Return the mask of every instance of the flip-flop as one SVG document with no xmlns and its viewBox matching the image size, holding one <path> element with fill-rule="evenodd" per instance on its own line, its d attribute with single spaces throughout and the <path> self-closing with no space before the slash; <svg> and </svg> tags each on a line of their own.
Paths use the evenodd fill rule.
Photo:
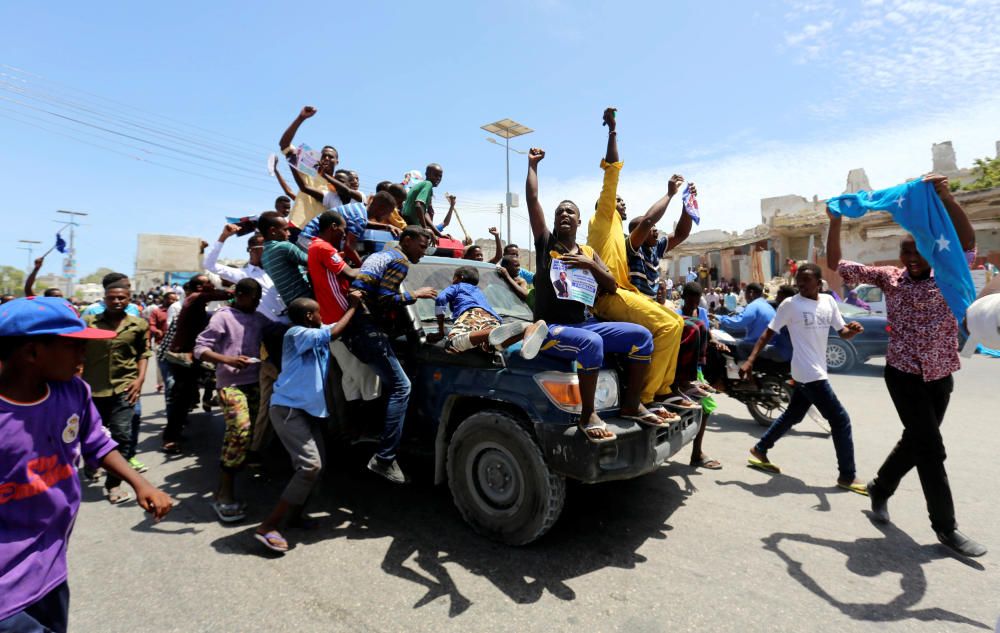
<svg viewBox="0 0 1000 633">
<path fill-rule="evenodd" d="M 254 538 L 260 542 L 269 549 L 276 552 L 283 553 L 288 552 L 288 543 L 280 533 L 275 529 L 264 534 L 257 532 L 254 533 Z"/>
<path fill-rule="evenodd" d="M 694 409 L 701 408 L 699 404 L 684 396 L 680 395 L 674 395 L 661 400 L 662 403 L 681 408 L 690 409 Z"/>
<path fill-rule="evenodd" d="M 120 486 L 107 490 L 109 503 L 116 505 L 121 504 L 131 500 L 133 495 L 126 489 L 122 489 Z"/>
<path fill-rule="evenodd" d="M 849 483 L 842 483 L 838 481 L 837 483 L 837 487 L 863 496 L 869 496 L 869 492 L 865 483 L 859 483 L 855 482 Z"/>
<path fill-rule="evenodd" d="M 748 460 L 748 466 L 769 473 L 780 474 L 780 468 L 771 462 L 757 459 L 751 456 Z"/>
<path fill-rule="evenodd" d="M 603 444 L 617 439 L 617 435 L 613 433 L 609 436 L 607 436 L 598 438 L 591 435 L 586 431 L 593 430 L 607 430 L 607 425 L 603 420 L 599 422 L 590 422 L 585 426 L 577 425 L 578 429 L 589 442 L 596 444 Z"/>
<path fill-rule="evenodd" d="M 693 462 L 689 465 L 696 468 L 703 468 L 713 470 L 722 470 L 722 464 L 717 460 L 708 457 L 704 457 L 696 462 Z"/>
<path fill-rule="evenodd" d="M 650 412 L 664 420 L 669 421 L 677 421 L 681 419 L 680 415 L 668 409 L 661 405 L 653 403 L 655 404 L 648 404 L 644 405 Z"/>
<path fill-rule="evenodd" d="M 221 522 L 228 523 L 236 522 L 244 519 L 246 515 L 244 509 L 244 505 L 238 502 L 224 504 L 216 501 L 212 503 L 212 507 Z"/>
<path fill-rule="evenodd" d="M 648 410 L 645 414 L 639 414 L 639 413 L 628 415 L 620 415 L 621 418 L 634 421 L 646 426 L 660 428 L 669 426 L 669 421 L 662 417 Z"/>
</svg>

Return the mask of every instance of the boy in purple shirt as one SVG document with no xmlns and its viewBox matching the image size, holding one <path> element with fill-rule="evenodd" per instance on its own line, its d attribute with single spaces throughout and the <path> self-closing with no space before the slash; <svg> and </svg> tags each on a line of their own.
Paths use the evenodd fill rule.
<svg viewBox="0 0 1000 633">
<path fill-rule="evenodd" d="M 245 516 L 245 505 L 235 500 L 234 485 L 235 476 L 243 467 L 251 437 L 251 421 L 256 419 L 260 400 L 259 377 L 261 343 L 264 329 L 269 323 L 268 317 L 257 311 L 262 295 L 262 287 L 255 279 L 245 278 L 236 283 L 234 305 L 221 308 L 213 314 L 206 329 L 197 336 L 193 353 L 195 358 L 210 361 L 216 364 L 216 381 L 225 422 L 221 459 L 221 474 L 213 507 L 221 522 L 241 521 Z"/>
<path fill-rule="evenodd" d="M 4 527 L 0 548 L 0 630 L 47 630 L 63 632 L 67 629 L 69 593 L 67 583 L 66 546 L 80 505 L 81 487 L 76 471 L 81 462 L 104 469 L 132 485 L 140 506 L 160 519 L 171 510 L 172 500 L 131 468 L 103 427 L 86 383 L 74 375 L 83 361 L 86 340 L 114 337 L 114 332 L 88 328 L 64 300 L 57 298 L 35 297 L 10 301 L 0 308 L 0 524 Z"/>
</svg>

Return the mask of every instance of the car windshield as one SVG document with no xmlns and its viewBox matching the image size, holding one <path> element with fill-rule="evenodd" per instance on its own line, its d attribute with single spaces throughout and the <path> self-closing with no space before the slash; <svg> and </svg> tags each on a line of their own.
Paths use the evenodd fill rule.
<svg viewBox="0 0 1000 633">
<path fill-rule="evenodd" d="M 493 267 L 475 266 L 480 276 L 479 287 L 486 296 L 492 308 L 502 317 L 509 317 L 529 321 L 533 319 L 531 309 L 510 288 L 507 283 Z M 460 265 L 469 265 L 467 260 L 454 260 L 455 263 L 421 263 L 411 267 L 406 280 L 406 288 L 410 291 L 427 286 L 432 287 L 440 291 L 451 285 L 455 269 Z M 435 321 L 434 301 L 429 299 L 419 299 L 415 305 L 419 317 L 422 322 Z"/>
<path fill-rule="evenodd" d="M 868 316 L 872 315 L 870 311 L 848 303 L 838 301 L 837 304 L 842 314 L 845 318 L 849 317 Z"/>
</svg>

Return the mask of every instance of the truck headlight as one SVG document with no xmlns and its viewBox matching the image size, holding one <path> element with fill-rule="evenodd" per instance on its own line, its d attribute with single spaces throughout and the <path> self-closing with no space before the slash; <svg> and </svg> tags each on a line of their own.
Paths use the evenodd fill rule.
<svg viewBox="0 0 1000 633">
<path fill-rule="evenodd" d="M 539 373 L 534 376 L 535 381 L 551 402 L 561 410 L 573 413 L 579 413 L 581 409 L 581 401 L 579 387 L 579 380 L 577 374 L 551 371 Z M 594 407 L 598 411 L 616 408 L 619 400 L 619 388 L 616 373 L 611 370 L 601 370 L 598 374 Z"/>
</svg>

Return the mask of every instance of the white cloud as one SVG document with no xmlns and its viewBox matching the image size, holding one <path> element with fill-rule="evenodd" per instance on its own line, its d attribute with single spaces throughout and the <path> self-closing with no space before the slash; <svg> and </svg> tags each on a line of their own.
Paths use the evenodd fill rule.
<svg viewBox="0 0 1000 633">
<path fill-rule="evenodd" d="M 820 71 L 835 73 L 844 84 L 843 96 L 856 101 L 856 108 L 880 111 L 923 111 L 930 104 L 940 108 L 996 95 L 1000 69 L 1000 0 L 866 0 L 838 3 L 836 9 L 795 0 L 790 0 L 791 11 L 786 15 L 789 31 L 784 40 L 784 48 L 801 63 L 815 64 Z M 822 114 L 837 117 L 841 112 L 828 110 Z M 820 10 L 823 20 L 818 21 Z"/>
<path fill-rule="evenodd" d="M 726 155 L 714 160 L 692 160 L 685 163 L 640 171 L 629 170 L 628 155 L 618 191 L 628 201 L 630 217 L 637 216 L 664 193 L 667 180 L 672 173 L 679 173 L 698 183 L 703 222 L 696 230 L 717 229 L 740 231 L 760 223 L 760 198 L 789 194 L 823 198 L 843 192 L 849 169 L 864 167 L 874 188 L 884 188 L 931 171 L 931 143 L 952 140 L 961 166 L 970 166 L 974 158 L 995 155 L 995 140 L 1000 139 L 1000 96 L 946 112 L 898 122 L 890 126 L 872 129 L 858 129 L 842 136 L 832 134 L 807 142 L 768 144 L 758 151 Z M 544 161 L 540 169 L 540 189 L 547 220 L 560 200 L 568 198 L 577 202 L 583 212 L 585 225 L 591 216 L 601 183 L 597 168 L 574 179 L 546 178 Z M 486 227 L 496 224 L 497 215 L 470 213 L 462 218 L 473 237 L 486 237 Z M 501 200 L 504 194 L 500 191 L 458 192 L 460 211 L 462 199 Z M 514 241 L 524 244 L 529 230 L 525 219 L 514 218 Z M 679 200 L 675 200 L 660 227 L 669 229 L 679 213 Z M 523 199 L 523 171 L 512 177 Z M 523 206 L 514 212 L 523 217 L 528 213 Z"/>
</svg>

